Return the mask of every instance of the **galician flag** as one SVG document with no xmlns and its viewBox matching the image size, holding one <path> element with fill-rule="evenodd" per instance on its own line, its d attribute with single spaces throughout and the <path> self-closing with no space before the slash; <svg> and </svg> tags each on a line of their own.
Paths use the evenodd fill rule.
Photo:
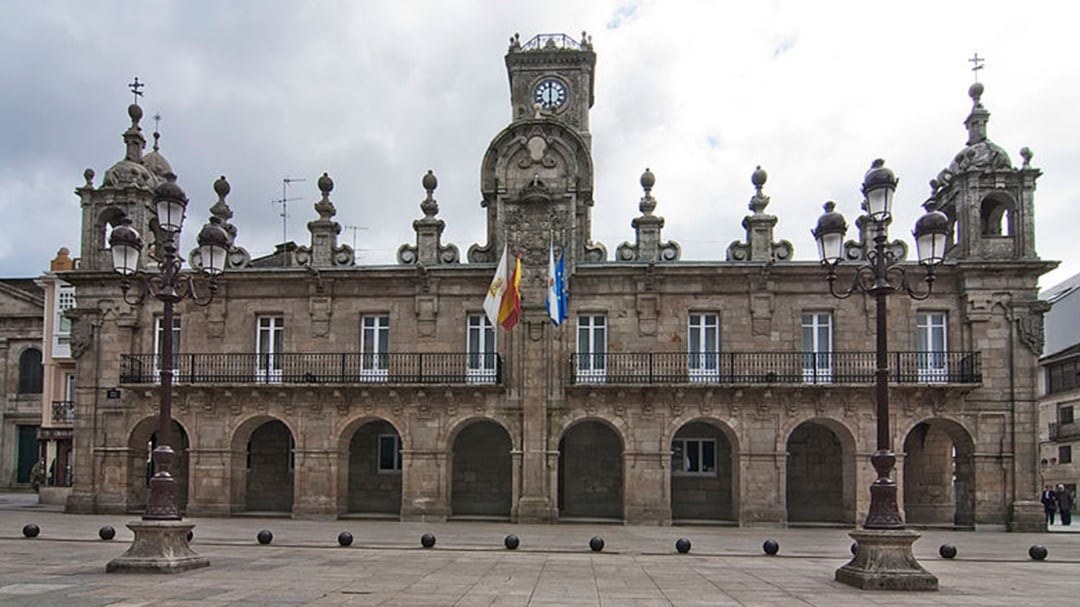
<svg viewBox="0 0 1080 607">
<path fill-rule="evenodd" d="M 500 318 L 500 309 L 506 292 L 507 284 L 507 249 L 504 244 L 504 249 L 496 268 L 495 274 L 491 282 L 483 304 L 483 307 L 487 317 L 493 326 L 499 324 Z"/>
<path fill-rule="evenodd" d="M 521 279 L 521 256 L 520 252 L 516 256 L 515 265 L 509 276 L 507 287 L 502 299 L 499 309 L 498 321 L 505 329 L 510 330 L 519 322 L 521 308 L 520 289 L 519 287 Z"/>
<path fill-rule="evenodd" d="M 554 325 L 559 326 L 567 317 L 567 299 L 565 275 L 564 252 L 560 254 L 559 263 L 555 262 L 552 243 L 549 247 L 548 291 L 546 301 L 548 314 Z"/>
</svg>

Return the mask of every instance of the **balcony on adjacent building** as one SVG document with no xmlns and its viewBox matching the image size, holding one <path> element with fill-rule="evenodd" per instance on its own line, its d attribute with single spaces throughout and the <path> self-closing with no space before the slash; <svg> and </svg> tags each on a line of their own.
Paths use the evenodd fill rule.
<svg viewBox="0 0 1080 607">
<path fill-rule="evenodd" d="M 175 354 L 173 381 L 179 384 L 487 384 L 496 385 L 502 382 L 502 360 L 497 354 L 439 353 L 273 353 Z M 159 356 L 152 354 L 121 355 L 120 384 L 150 384 L 159 382 L 160 372 Z"/>
<path fill-rule="evenodd" d="M 817 353 L 785 352 L 741 352 L 681 353 L 631 353 L 573 354 L 570 361 L 572 382 L 579 384 L 660 384 L 664 383 L 715 384 L 872 384 L 875 380 L 876 356 L 874 352 L 839 352 Z M 890 352 L 888 361 L 890 382 L 900 384 L 978 384 L 982 382 L 980 352 Z"/>
<path fill-rule="evenodd" d="M 1070 440 L 1080 438 L 1080 422 L 1054 422 L 1049 424 L 1049 440 L 1054 441 L 1059 441 Z"/>
</svg>

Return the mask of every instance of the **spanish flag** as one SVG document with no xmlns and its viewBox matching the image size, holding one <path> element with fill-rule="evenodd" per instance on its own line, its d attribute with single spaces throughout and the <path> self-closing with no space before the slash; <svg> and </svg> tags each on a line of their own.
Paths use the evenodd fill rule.
<svg viewBox="0 0 1080 607">
<path fill-rule="evenodd" d="M 520 289 L 519 287 L 521 279 L 521 254 L 519 251 L 516 256 L 515 265 L 510 274 L 508 282 L 508 287 L 503 295 L 499 310 L 498 321 L 505 329 L 510 330 L 519 322 L 521 308 Z"/>
</svg>

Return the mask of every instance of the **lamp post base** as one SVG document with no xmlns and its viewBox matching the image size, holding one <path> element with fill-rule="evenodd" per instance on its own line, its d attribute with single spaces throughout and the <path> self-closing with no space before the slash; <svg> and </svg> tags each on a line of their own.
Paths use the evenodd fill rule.
<svg viewBox="0 0 1080 607">
<path fill-rule="evenodd" d="M 912 553 L 912 545 L 921 535 L 907 529 L 893 530 L 867 530 L 859 529 L 848 534 L 858 543 L 857 553 L 850 562 L 836 571 L 835 579 L 847 585 L 866 590 L 921 591 L 938 590 L 938 579 L 919 564 Z"/>
<path fill-rule="evenodd" d="M 127 527 L 134 533 L 134 539 L 127 552 L 107 563 L 106 572 L 133 573 L 176 573 L 209 566 L 209 559 L 192 551 L 188 543 L 187 534 L 194 528 L 195 524 L 178 521 L 155 521 L 141 520 L 128 523 Z"/>
</svg>

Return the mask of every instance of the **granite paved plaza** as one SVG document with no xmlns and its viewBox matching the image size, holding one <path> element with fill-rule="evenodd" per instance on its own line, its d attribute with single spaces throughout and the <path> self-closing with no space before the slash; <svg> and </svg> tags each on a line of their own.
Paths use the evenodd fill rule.
<svg viewBox="0 0 1080 607">
<path fill-rule="evenodd" d="M 916 556 L 940 581 L 940 592 L 906 594 L 859 591 L 833 581 L 834 571 L 846 562 L 851 541 L 843 529 L 745 529 L 714 527 L 638 527 L 586 523 L 543 526 L 472 522 L 432 523 L 356 520 L 318 522 L 271 518 L 197 519 L 193 547 L 211 560 L 211 567 L 175 575 L 105 574 L 105 563 L 122 553 L 132 536 L 122 523 L 135 517 L 66 514 L 36 504 L 32 496 L 5 494 L 0 495 L 0 605 L 49 605 L 137 607 L 145 605 L 224 606 L 286 605 L 513 606 L 824 605 L 991 605 L 1074 604 L 1080 591 L 1080 534 L 1063 532 L 1043 534 L 929 531 L 916 544 Z M 1047 561 L 1030 561 L 1026 549 L 1035 542 L 1050 549 Z M 957 545 L 960 555 L 952 562 L 938 557 L 937 546 L 946 542 Z M 778 557 L 764 556 L 760 544 L 770 536 L 782 544 Z M 690 554 L 677 554 L 673 544 L 678 537 L 688 537 L 694 543 Z M 118 536 L 110 542 L 97 539 L 101 525 L 114 525 Z M 422 549 L 418 538 L 428 530 L 438 536 L 435 548 Z M 508 552 L 502 541 L 509 532 L 521 537 L 520 549 Z M 21 528 L 32 521 L 42 530 L 36 540 L 22 537 Z M 594 535 L 606 538 L 604 552 L 590 552 L 587 541 Z M 263 528 L 274 531 L 271 545 L 258 545 L 254 536 Z M 336 536 L 345 529 L 356 537 L 351 547 L 339 547 Z"/>
</svg>

